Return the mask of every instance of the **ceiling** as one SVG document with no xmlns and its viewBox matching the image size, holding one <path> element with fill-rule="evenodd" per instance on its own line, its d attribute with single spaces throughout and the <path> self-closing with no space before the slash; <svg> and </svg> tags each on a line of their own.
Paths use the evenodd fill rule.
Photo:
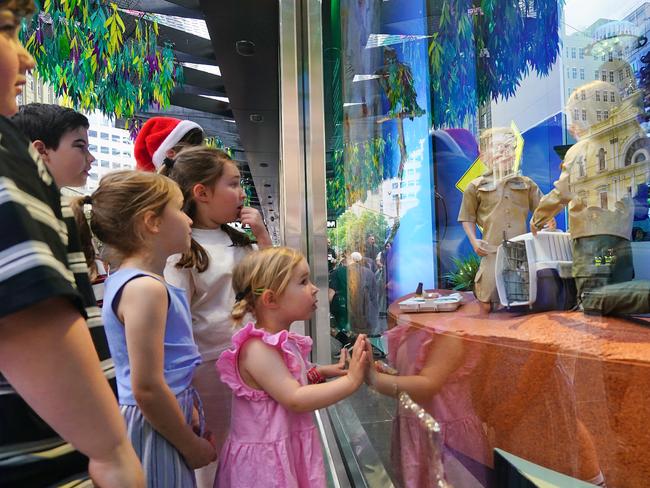
<svg viewBox="0 0 650 488">
<path fill-rule="evenodd" d="M 172 42 L 177 59 L 181 62 L 218 67 L 221 74 L 211 73 L 191 67 L 184 67 L 185 83 L 175 90 L 171 98 L 171 107 L 160 112 L 154 111 L 136 114 L 144 118 L 162 114 L 192 120 L 200 124 L 209 136 L 218 136 L 233 152 L 233 158 L 239 162 L 243 177 L 248 179 L 255 189 L 251 204 L 261 209 L 272 237 L 279 239 L 279 84 L 278 2 L 270 1 L 246 0 L 117 0 L 118 7 L 129 11 L 122 11 L 128 33 L 134 29 L 134 16 L 141 16 L 143 12 L 205 21 L 210 39 L 204 38 L 194 23 L 159 17 L 159 43 Z M 226 97 L 227 101 L 207 97 Z"/>
</svg>

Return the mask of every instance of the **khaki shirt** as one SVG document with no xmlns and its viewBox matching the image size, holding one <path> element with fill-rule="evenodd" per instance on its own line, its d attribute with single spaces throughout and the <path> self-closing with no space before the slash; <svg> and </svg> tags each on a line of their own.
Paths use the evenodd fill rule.
<svg viewBox="0 0 650 488">
<path fill-rule="evenodd" d="M 458 222 L 470 222 L 475 223 L 482 228 L 483 239 L 495 247 L 502 243 L 504 238 L 509 239 L 527 232 L 528 213 L 537 207 L 542 194 L 536 183 L 531 179 L 525 176 L 513 175 L 495 182 L 491 172 L 487 172 L 482 176 L 472 181 L 465 190 L 458 218 Z M 492 252 L 481 259 L 481 264 L 475 279 L 475 293 L 480 301 L 497 301 L 495 274 L 494 266 L 496 254 Z"/>
<path fill-rule="evenodd" d="M 542 198 L 532 217 L 532 222 L 537 228 L 541 228 L 567 205 L 569 212 L 569 230 L 573 239 L 598 235 L 612 235 L 630 240 L 633 221 L 634 205 L 631 198 L 626 194 L 617 201 L 613 192 L 608 190 L 607 195 L 608 208 L 603 208 L 592 203 L 597 200 L 598 189 L 593 185 L 589 184 L 589 164 L 593 165 L 595 156 L 587 140 L 576 143 L 567 153 L 559 179 L 554 182 L 554 189 Z M 609 172 L 613 181 L 617 169 Z M 581 172 L 587 176 L 581 176 L 580 166 L 588 169 Z"/>
</svg>

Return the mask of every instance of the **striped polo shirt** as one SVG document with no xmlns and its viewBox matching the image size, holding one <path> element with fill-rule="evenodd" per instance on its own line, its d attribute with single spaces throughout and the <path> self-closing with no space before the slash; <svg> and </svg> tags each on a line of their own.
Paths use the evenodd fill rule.
<svg viewBox="0 0 650 488">
<path fill-rule="evenodd" d="M 86 320 L 105 375 L 109 379 L 114 378 L 113 366 L 98 307 L 95 301 L 76 225 L 69 205 L 61 200 L 59 190 L 47 168 L 29 142 L 7 118 L 0 116 L 0 317 L 4 317 L 54 297 L 68 298 Z M 6 479 L 13 472 L 5 457 L 12 451 L 12 446 L 24 446 L 33 442 L 37 444 L 50 439 L 41 446 L 56 445 L 56 434 L 48 428 L 14 392 L 0 375 L 0 409 L 3 413 L 0 435 L 0 452 L 4 451 L 1 461 L 0 479 Z M 16 472 L 28 475 L 29 463 Z"/>
</svg>

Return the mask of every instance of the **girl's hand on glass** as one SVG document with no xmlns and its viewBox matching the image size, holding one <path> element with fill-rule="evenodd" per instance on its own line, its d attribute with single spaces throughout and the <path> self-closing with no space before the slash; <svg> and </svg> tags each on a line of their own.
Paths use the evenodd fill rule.
<svg viewBox="0 0 650 488">
<path fill-rule="evenodd" d="M 348 371 L 346 370 L 347 354 L 347 349 L 342 347 L 340 358 L 338 362 L 333 364 L 327 365 L 321 365 L 317 367 L 317 371 L 325 378 L 329 378 L 347 375 Z"/>
<path fill-rule="evenodd" d="M 352 355 L 349 366 L 347 377 L 356 387 L 360 386 L 363 383 L 368 371 L 370 367 L 370 363 L 368 353 L 369 344 L 364 334 L 360 334 L 357 338 L 354 345 Z"/>
</svg>

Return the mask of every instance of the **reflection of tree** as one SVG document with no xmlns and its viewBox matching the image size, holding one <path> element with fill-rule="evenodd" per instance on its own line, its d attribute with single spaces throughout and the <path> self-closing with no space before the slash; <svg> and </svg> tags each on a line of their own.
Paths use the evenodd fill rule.
<svg viewBox="0 0 650 488">
<path fill-rule="evenodd" d="M 411 68 L 406 64 L 398 60 L 396 52 L 393 48 L 384 48 L 384 66 L 376 72 L 381 76 L 378 80 L 388 100 L 390 107 L 387 117 L 379 120 L 380 123 L 395 119 L 397 123 L 398 134 L 397 141 L 400 152 L 400 162 L 397 174 L 398 183 L 400 188 L 403 176 L 404 166 L 408 158 L 405 142 L 403 120 L 408 117 L 411 121 L 416 117 L 422 116 L 425 112 L 417 103 L 417 93 L 415 89 Z M 395 200 L 396 220 L 391 237 L 395 234 L 399 224 L 400 210 L 400 199 Z"/>
<path fill-rule="evenodd" d="M 372 192 L 378 189 L 385 178 L 391 177 L 390 168 L 384 165 L 384 155 L 392 143 L 392 137 L 385 138 L 377 137 L 366 141 L 355 143 L 345 143 L 342 150 L 335 151 L 333 157 L 333 165 L 334 173 L 333 177 L 327 181 L 327 188 L 328 208 L 331 213 L 338 214 L 357 201 L 364 202 L 367 196 L 368 191 Z"/>
<path fill-rule="evenodd" d="M 383 238 L 385 235 L 388 224 L 384 216 L 381 213 L 364 210 L 357 215 L 353 211 L 348 210 L 338 218 L 336 228 L 328 230 L 328 237 L 334 245 L 342 249 L 352 251 L 362 251 L 365 247 L 366 237 L 371 234 Z"/>
<path fill-rule="evenodd" d="M 477 5 L 476 0 L 429 0 L 429 16 L 440 19 L 433 25 L 433 38 L 429 47 L 430 64 L 431 68 L 434 125 L 447 127 L 462 126 L 465 118 L 476 113 L 478 106 L 501 97 L 509 98 L 514 95 L 522 79 L 532 71 L 539 75 L 547 75 L 559 52 L 559 14 L 565 0 L 480 0 Z"/>
</svg>

